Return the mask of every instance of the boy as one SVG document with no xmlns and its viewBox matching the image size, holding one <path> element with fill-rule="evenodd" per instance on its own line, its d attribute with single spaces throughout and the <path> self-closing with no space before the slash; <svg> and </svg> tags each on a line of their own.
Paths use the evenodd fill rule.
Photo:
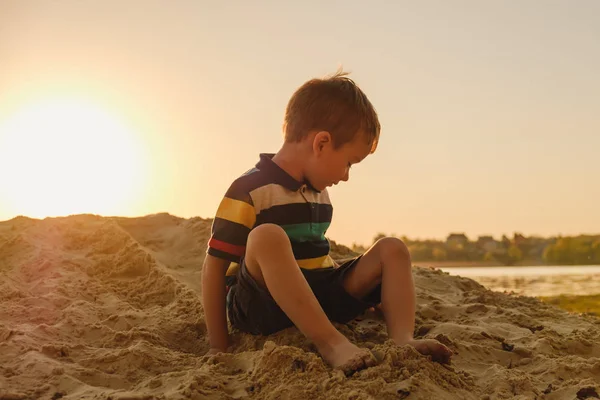
<svg viewBox="0 0 600 400">
<path fill-rule="evenodd" d="M 406 246 L 396 238 L 382 238 L 361 256 L 338 266 L 329 256 L 329 245 L 325 233 L 331 221 L 333 211 L 326 188 L 349 179 L 349 169 L 375 151 L 381 127 L 375 109 L 365 95 L 345 73 L 339 72 L 329 78 L 309 80 L 293 94 L 286 108 L 284 131 L 285 141 L 277 154 L 261 154 L 258 164 L 232 183 L 217 211 L 203 269 L 202 293 L 211 354 L 227 351 L 229 344 L 226 310 L 233 327 L 248 333 L 267 335 L 294 325 L 315 344 L 322 357 L 333 367 L 348 373 L 373 365 L 375 360 L 371 353 L 354 345 L 334 327 L 330 320 L 345 324 L 372 306 L 381 305 L 390 338 L 399 345 L 411 344 L 420 352 L 443 362 L 449 361 L 451 351 L 436 340 L 413 340 L 415 299 L 410 256 Z"/>
</svg>

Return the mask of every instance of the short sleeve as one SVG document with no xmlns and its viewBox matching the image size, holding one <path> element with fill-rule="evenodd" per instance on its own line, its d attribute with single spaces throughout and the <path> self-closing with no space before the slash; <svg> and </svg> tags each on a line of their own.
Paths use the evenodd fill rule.
<svg viewBox="0 0 600 400">
<path fill-rule="evenodd" d="M 211 229 L 211 237 L 208 244 L 208 254 L 231 262 L 238 263 L 245 253 L 247 240 L 248 236 L 256 221 L 256 212 L 250 196 L 246 191 L 240 190 L 234 182 L 221 201 L 217 210 Z"/>
</svg>

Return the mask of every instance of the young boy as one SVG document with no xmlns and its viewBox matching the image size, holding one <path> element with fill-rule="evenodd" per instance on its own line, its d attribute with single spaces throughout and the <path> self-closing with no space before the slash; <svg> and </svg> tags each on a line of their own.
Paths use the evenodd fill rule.
<svg viewBox="0 0 600 400">
<path fill-rule="evenodd" d="M 326 189 L 342 181 L 348 181 L 350 168 L 375 151 L 381 129 L 376 111 L 366 96 L 346 74 L 340 72 L 328 78 L 309 80 L 293 94 L 286 108 L 284 131 L 285 140 L 277 154 L 261 154 L 257 165 L 233 182 L 217 210 L 203 270 L 202 286 L 205 315 L 211 349 L 208 354 L 227 351 L 229 344 L 226 310 L 233 327 L 249 333 L 267 335 L 294 325 L 315 344 L 320 354 L 332 367 L 341 369 L 348 373 L 375 364 L 371 353 L 354 345 L 329 322 L 346 323 L 373 306 L 381 305 L 390 338 L 399 345 L 409 344 L 436 360 L 447 362 L 452 352 L 436 340 L 413 340 L 415 309 L 415 298 L 410 255 L 403 242 L 395 238 L 382 238 L 362 255 L 339 266 L 329 257 L 329 241 L 324 237 L 332 218 L 333 209 Z"/>
</svg>

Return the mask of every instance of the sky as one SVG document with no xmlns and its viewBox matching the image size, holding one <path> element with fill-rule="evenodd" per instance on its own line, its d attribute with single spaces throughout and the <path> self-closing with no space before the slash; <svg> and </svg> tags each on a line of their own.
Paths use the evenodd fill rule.
<svg viewBox="0 0 600 400">
<path fill-rule="evenodd" d="M 23 215 L 39 218 L 80 213 L 133 216 L 164 212 L 183 217 L 212 217 L 231 181 L 256 164 L 260 152 L 276 152 L 281 145 L 284 109 L 291 93 L 306 80 L 331 74 L 342 66 L 366 93 L 378 111 L 382 129 L 378 150 L 352 169 L 349 181 L 330 189 L 335 216 L 327 237 L 345 244 L 369 243 L 378 232 L 421 238 L 444 238 L 449 232 L 463 232 L 472 238 L 486 234 L 563 235 L 600 232 L 600 2 L 594 0 L 454 1 L 356 1 L 252 2 L 72 0 L 50 1 L 0 1 L 0 221 Z"/>
</svg>

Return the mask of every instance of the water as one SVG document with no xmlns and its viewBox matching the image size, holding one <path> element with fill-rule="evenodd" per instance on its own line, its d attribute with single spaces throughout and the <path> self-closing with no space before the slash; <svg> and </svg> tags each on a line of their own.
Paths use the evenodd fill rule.
<svg viewBox="0 0 600 400">
<path fill-rule="evenodd" d="M 562 294 L 575 295 L 583 295 L 600 294 L 600 266 L 524 266 L 520 267 L 486 267 L 440 268 L 452 275 L 457 275 L 470 278 L 495 291 L 512 291 L 518 294 L 532 296 L 553 296 Z"/>
</svg>

